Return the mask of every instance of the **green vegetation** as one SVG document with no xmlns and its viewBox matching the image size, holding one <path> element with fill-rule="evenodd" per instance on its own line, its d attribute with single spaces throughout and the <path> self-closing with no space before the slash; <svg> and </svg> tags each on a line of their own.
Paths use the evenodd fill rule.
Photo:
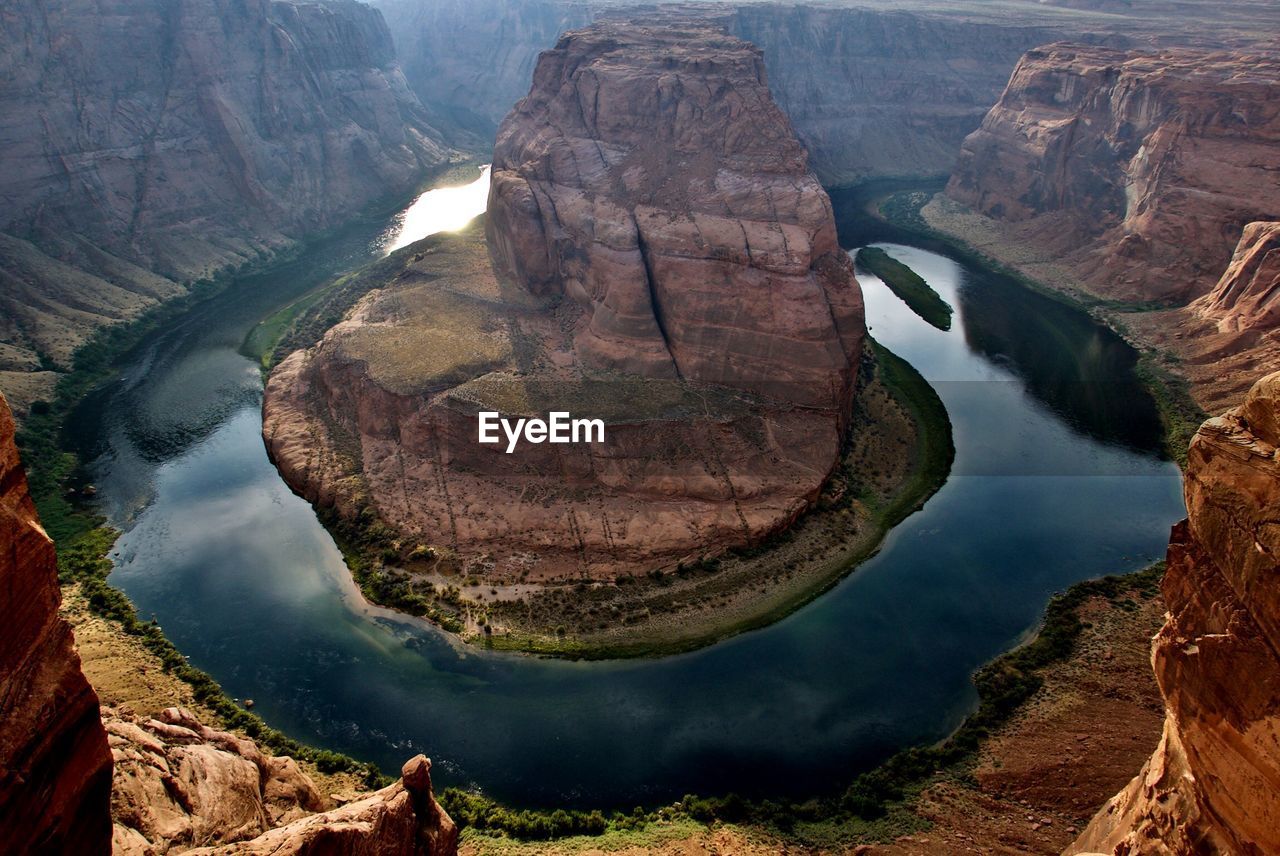
<svg viewBox="0 0 1280 856">
<path fill-rule="evenodd" d="M 1125 303 L 1104 300 L 1075 292 L 1068 293 L 1046 286 L 999 260 L 979 251 L 957 238 L 932 228 L 923 218 L 921 210 L 942 187 L 891 192 L 895 182 L 881 182 L 867 186 L 867 201 L 879 194 L 880 200 L 874 209 L 886 224 L 907 234 L 945 247 L 947 253 L 963 263 L 987 268 L 1006 276 L 1033 291 L 1085 312 L 1107 324 L 1120 335 L 1127 338 L 1122 314 L 1167 309 L 1167 305 L 1153 302 Z M 1154 399 L 1165 431 L 1165 452 L 1184 469 L 1189 441 L 1207 415 L 1191 396 L 1189 383 L 1170 367 L 1176 363 L 1171 356 L 1147 350 L 1140 355 L 1135 373 Z"/>
<path fill-rule="evenodd" d="M 1167 455 L 1185 470 L 1189 444 L 1201 424 L 1207 419 L 1208 415 L 1191 396 L 1189 382 L 1169 369 L 1159 354 L 1149 351 L 1143 353 L 1136 368 L 1135 372 L 1154 398 L 1165 432 L 1165 450 Z"/>
<path fill-rule="evenodd" d="M 888 255 L 884 250 L 874 247 L 864 247 L 858 250 L 856 258 L 857 264 L 881 279 L 891 291 L 921 318 L 940 330 L 949 330 L 951 326 L 953 309 L 926 281 L 907 266 Z"/>
<path fill-rule="evenodd" d="M 908 409 L 921 436 L 910 479 L 889 504 L 879 509 L 879 525 L 886 533 L 921 507 L 924 501 L 941 487 L 950 472 L 955 454 L 950 422 L 945 406 L 932 386 L 912 365 L 868 336 L 874 352 L 881 380 L 894 394 L 896 399 Z"/>
<path fill-rule="evenodd" d="M 798 802 L 783 800 L 750 800 L 734 794 L 718 797 L 687 796 L 673 805 L 650 811 L 638 807 L 630 813 L 566 810 L 550 812 L 507 808 L 487 797 L 454 789 L 443 791 L 441 801 L 461 827 L 491 837 L 508 837 L 520 840 L 543 840 L 570 835 L 605 835 L 621 830 L 643 829 L 650 824 L 690 821 L 748 825 L 805 847 L 838 848 L 860 841 L 884 841 L 929 827 L 927 822 L 913 811 L 915 800 L 932 779 L 939 775 L 962 779 L 984 740 L 1003 724 L 1042 686 L 1041 674 L 1047 667 L 1071 657 L 1084 626 L 1079 611 L 1089 599 L 1101 597 L 1126 610 L 1137 608 L 1132 597 L 1155 598 L 1165 568 L 1162 561 L 1140 571 L 1082 582 L 1050 600 L 1040 630 L 1030 641 L 979 669 L 973 678 L 980 705 L 948 739 L 937 745 L 904 749 L 873 770 L 858 776 L 840 793 Z"/>
<path fill-rule="evenodd" d="M 234 702 L 208 674 L 190 665 L 187 660 L 165 636 L 157 623 L 140 621 L 132 604 L 124 594 L 106 583 L 113 564 L 107 555 L 120 534 L 114 530 L 100 526 L 80 534 L 69 543 L 59 546 L 59 577 L 62 584 L 78 584 L 92 612 L 117 623 L 125 633 L 138 638 L 146 648 L 160 660 L 164 670 L 191 686 L 196 700 L 215 712 L 225 727 L 239 730 L 273 752 L 312 762 L 324 773 L 349 772 L 361 775 L 368 786 L 379 787 L 391 782 L 374 765 L 357 761 L 345 755 L 305 745 L 268 726 L 262 719 Z"/>
</svg>

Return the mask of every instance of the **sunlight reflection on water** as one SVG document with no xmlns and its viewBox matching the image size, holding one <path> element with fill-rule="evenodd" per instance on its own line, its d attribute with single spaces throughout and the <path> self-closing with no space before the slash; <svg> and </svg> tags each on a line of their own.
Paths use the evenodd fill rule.
<svg viewBox="0 0 1280 856">
<path fill-rule="evenodd" d="M 398 224 L 392 227 L 384 251 L 384 256 L 435 233 L 459 230 L 485 211 L 489 187 L 490 165 L 482 165 L 479 178 L 466 185 L 431 189 L 421 194 L 403 214 Z"/>
</svg>

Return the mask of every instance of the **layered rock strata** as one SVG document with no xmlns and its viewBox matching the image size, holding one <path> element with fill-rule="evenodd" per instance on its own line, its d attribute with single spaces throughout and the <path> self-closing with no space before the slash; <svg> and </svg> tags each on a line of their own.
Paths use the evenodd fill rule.
<svg viewBox="0 0 1280 856">
<path fill-rule="evenodd" d="M 409 190 L 446 153 L 397 65 L 389 33 L 379 13 L 354 0 L 248 0 L 114 0 L 89 6 L 69 0 L 17 0 L 0 17 L 0 188 L 0 385 L 24 408 L 34 398 L 47 397 L 59 370 L 95 329 L 135 317 L 155 304 L 185 294 L 191 282 L 289 245 L 304 236 L 335 225 L 372 200 Z"/>
<path fill-rule="evenodd" d="M 1219 333 L 1244 337 L 1256 332 L 1264 334 L 1280 328 L 1280 222 L 1252 222 L 1244 228 L 1230 263 L 1213 290 L 1191 306 L 1196 316 L 1215 323 Z"/>
<path fill-rule="evenodd" d="M 70 627 L 58 614 L 60 599 L 54 546 L 39 523 L 14 441 L 14 424 L 6 401 L 0 395 L 0 613 L 6 624 L 0 643 L 0 853 L 109 853 L 110 847 L 109 802 L 112 770 L 106 735 L 100 722 L 98 698 L 82 674 Z"/>
<path fill-rule="evenodd" d="M 1068 853 L 1099 852 L 1122 854 L 1273 853 L 1280 848 L 1280 585 L 1280 376 L 1273 374 L 1256 383 L 1241 406 L 1204 424 L 1191 444 L 1185 486 L 1189 518 L 1172 532 L 1164 590 L 1168 611 L 1167 623 L 1155 639 L 1152 660 L 1167 710 L 1163 741 L 1140 774 L 1105 806 Z"/>
<path fill-rule="evenodd" d="M 1266 176 L 1280 157 L 1280 105 L 1273 96 L 1280 83 L 1280 59 L 1259 53 L 1214 53 L 1186 50 L 1133 52 L 1060 44 L 1028 51 L 1015 70 L 999 102 L 964 144 L 946 195 L 987 216 L 1014 225 L 1018 238 L 1035 243 L 1071 267 L 1087 287 L 1102 297 L 1181 304 L 1207 293 L 1228 263 L 1245 224 L 1275 217 L 1280 210 L 1280 185 Z"/>
<path fill-rule="evenodd" d="M 603 24 L 567 35 L 539 60 L 531 92 L 503 123 L 495 150 L 485 247 L 478 234 L 431 240 L 409 252 L 387 288 L 370 295 L 316 347 L 289 355 L 269 378 L 263 435 L 284 476 L 301 493 L 353 521 L 368 509 L 394 530 L 400 559 L 420 557 L 419 569 L 460 568 L 494 581 L 605 578 L 653 570 L 753 542 L 785 526 L 812 503 L 839 455 L 864 334 L 861 297 L 848 259 L 838 245 L 830 205 L 788 123 L 770 97 L 759 51 L 739 40 L 702 28 Z M 476 418 L 483 409 L 516 419 L 561 411 L 606 422 L 603 444 L 480 445 Z"/>
</svg>

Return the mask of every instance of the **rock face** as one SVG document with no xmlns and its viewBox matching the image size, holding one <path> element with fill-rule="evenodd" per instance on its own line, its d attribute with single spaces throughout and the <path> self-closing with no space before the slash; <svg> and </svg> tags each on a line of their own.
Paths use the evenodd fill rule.
<svg viewBox="0 0 1280 856">
<path fill-rule="evenodd" d="M 456 851 L 457 829 L 433 798 L 429 759 L 419 756 L 406 763 L 399 783 L 329 812 L 329 803 L 292 758 L 266 755 L 252 740 L 204 726 L 186 709 L 169 708 L 155 718 L 141 719 L 104 712 L 115 768 L 112 808 L 115 856 L 143 856 L 167 852 L 306 854 L 404 854 L 408 856 L 452 856 Z"/>
<path fill-rule="evenodd" d="M 1280 158 L 1280 105 L 1273 96 L 1280 81 L 1280 60 L 1268 55 L 1171 50 L 1143 53 L 1059 44 L 1029 51 L 1019 64 L 999 102 L 965 143 L 946 194 L 990 217 L 1016 224 L 1023 239 L 1045 246 L 1069 263 L 1098 295 L 1125 300 L 1183 303 L 1207 293 L 1225 266 L 1246 222 L 1275 218 L 1280 210 L 1280 184 L 1260 177 Z"/>
<path fill-rule="evenodd" d="M 862 300 L 847 256 L 838 247 L 829 200 L 806 166 L 805 153 L 769 94 L 758 49 L 706 28 L 600 24 L 568 35 L 540 59 L 531 92 L 503 124 L 495 151 L 487 225 L 488 255 L 478 235 L 431 241 L 406 258 L 387 289 L 371 294 L 316 347 L 283 360 L 268 382 L 263 436 L 287 480 L 309 498 L 353 520 L 367 507 L 398 534 L 395 546 L 407 553 L 415 544 L 495 583 L 642 573 L 752 542 L 785 526 L 813 502 L 839 454 L 863 340 Z M 604 443 L 522 445 L 514 452 L 476 442 L 481 409 L 516 418 L 561 411 L 606 422 Z"/>
<path fill-rule="evenodd" d="M 430 778 L 431 761 L 420 754 L 405 762 L 398 782 L 363 799 L 324 813 L 307 817 L 241 844 L 193 850 L 193 854 L 284 856 L 456 856 L 458 831 L 454 823 L 435 801 Z"/>
<path fill-rule="evenodd" d="M 7 853 L 67 853 L 104 854 L 110 852 L 110 814 L 111 758 L 99 714 L 98 698 L 83 676 L 69 625 L 57 615 L 60 598 L 54 547 L 38 521 L 14 442 L 14 424 L 4 398 L 0 395 L 0 615 L 4 615 L 5 629 L 0 636 L 0 801 L 0 851 Z"/>
<path fill-rule="evenodd" d="M 829 200 L 806 165 L 806 153 L 767 89 L 762 56 L 743 42 L 706 29 L 602 24 L 568 35 L 539 61 L 531 91 L 500 127 L 494 154 L 486 233 L 496 274 L 537 296 L 568 297 L 586 309 L 576 347 L 587 365 L 659 378 L 677 378 L 750 390 L 803 404 L 844 409 L 851 396 L 850 362 L 859 351 L 862 334 L 861 294 L 850 281 L 850 264 L 838 244 Z"/>
<path fill-rule="evenodd" d="M 1164 737 L 1154 756 L 1129 786 L 1108 803 L 1067 853 L 1102 852 L 1119 854 L 1268 853 L 1280 851 L 1280 591 L 1280 523 L 1275 519 L 1280 497 L 1280 373 L 1259 380 L 1240 407 L 1204 424 L 1191 444 L 1185 486 L 1189 520 L 1174 528 L 1164 588 L 1169 617 L 1153 645 L 1153 663 L 1167 709 Z"/>
<path fill-rule="evenodd" d="M 663 18 L 693 17 L 759 46 L 764 52 L 774 98 L 790 118 L 819 178 L 828 185 L 878 175 L 931 175 L 949 172 L 963 137 L 976 128 L 1023 51 L 1063 35 L 1048 26 L 1015 26 L 1006 21 L 814 5 L 690 3 L 661 10 Z M 378 0 L 391 25 L 407 78 L 442 127 L 460 127 L 486 145 L 510 108 L 524 94 L 538 53 L 554 45 L 559 34 L 597 19 L 635 14 L 623 4 L 557 0 L 444 0 L 427 4 L 409 0 Z"/>
<path fill-rule="evenodd" d="M 408 192 L 427 166 L 443 159 L 444 150 L 400 72 L 387 28 L 377 12 L 354 0 L 181 0 L 110 0 L 87 7 L 71 0 L 19 0 L 0 15 L 0 193 L 0 384 L 27 402 L 52 386 L 51 366 L 67 367 L 72 353 L 96 327 L 131 318 L 159 302 L 185 293 L 189 283 L 343 221 L 362 205 L 393 192 Z"/>
<path fill-rule="evenodd" d="M 852 183 L 871 177 L 945 175 L 951 171 L 961 142 L 979 123 L 1006 83 L 1008 74 L 1024 50 L 1064 36 L 1055 27 L 1019 25 L 1036 17 L 1034 12 L 1008 20 L 966 20 L 964 16 L 875 9 L 835 8 L 830 5 L 750 4 L 738 5 L 722 23 L 729 32 L 762 47 L 771 76 L 771 88 L 810 153 L 816 172 L 827 186 Z"/>
<path fill-rule="evenodd" d="M 139 719 L 103 711 L 114 764 L 112 811 L 115 824 L 115 852 L 144 852 L 148 849 L 188 849 L 198 844 L 234 842 L 253 838 L 274 827 L 328 807 L 314 785 L 291 758 L 267 756 L 249 739 L 203 726 L 188 710 L 171 707 L 154 718 Z"/>
<path fill-rule="evenodd" d="M 1192 308 L 1200 317 L 1217 322 L 1218 331 L 1228 334 L 1246 334 L 1252 331 L 1268 332 L 1280 328 L 1280 222 L 1253 222 L 1245 227 L 1230 264 L 1211 293 L 1196 302 Z"/>
</svg>

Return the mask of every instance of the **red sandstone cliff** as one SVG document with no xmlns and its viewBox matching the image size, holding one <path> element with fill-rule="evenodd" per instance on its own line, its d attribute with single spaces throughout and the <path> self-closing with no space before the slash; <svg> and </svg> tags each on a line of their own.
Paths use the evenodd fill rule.
<svg viewBox="0 0 1280 856">
<path fill-rule="evenodd" d="M 1208 293 L 1230 259 L 1243 227 L 1251 221 L 1280 218 L 1280 184 L 1274 180 L 1274 165 L 1280 162 L 1280 62 L 1274 55 L 1168 50 L 1149 54 L 1061 44 L 1028 51 L 1014 72 L 998 104 L 965 143 L 946 194 L 992 218 L 1014 224 L 1021 239 L 1034 242 L 1071 266 L 1090 289 L 1109 299 L 1182 303 Z"/>
<path fill-rule="evenodd" d="M 758 540 L 788 524 L 815 501 L 839 454 L 864 336 L 861 294 L 837 240 L 831 207 L 784 115 L 770 98 L 759 50 L 710 28 L 604 24 L 568 35 L 538 63 L 531 92 L 503 124 L 495 151 L 485 248 L 476 235 L 433 240 L 404 258 L 402 268 L 311 349 L 284 359 L 267 383 L 263 437 L 287 481 L 307 497 L 352 519 L 368 508 L 394 529 L 401 559 L 419 544 L 494 583 L 641 573 Z M 558 410 L 607 422 L 603 444 L 521 446 L 515 454 L 477 443 L 477 413 L 481 408 L 526 417 Z"/>
<path fill-rule="evenodd" d="M 0 612 L 5 624 L 0 636 L 0 853 L 109 853 L 111 832 L 109 805 L 112 770 L 106 735 L 99 718 L 98 698 L 82 674 L 69 625 L 57 615 L 60 601 L 54 547 L 38 521 L 14 441 L 14 424 L 6 401 L 0 395 Z"/>
<path fill-rule="evenodd" d="M 807 167 L 807 154 L 769 93 L 761 52 L 743 42 L 699 26 L 648 27 L 602 24 L 566 36 L 540 58 L 530 93 L 500 126 L 494 156 L 486 233 L 496 273 L 536 295 L 568 296 L 586 309 L 576 344 L 585 365 L 658 377 L 673 377 L 752 390 L 804 404 L 846 408 L 851 390 L 850 362 L 856 358 L 863 333 L 861 296 L 837 237 L 829 199 Z"/>
<path fill-rule="evenodd" d="M 1193 304 L 1192 309 L 1199 317 L 1216 322 L 1219 333 L 1246 335 L 1255 331 L 1265 333 L 1280 329 L 1280 222 L 1253 222 L 1244 228 L 1231 262 L 1219 280 L 1213 291 Z"/>
<path fill-rule="evenodd" d="M 1164 738 L 1149 763 L 1127 788 L 1111 800 L 1067 853 L 1100 852 L 1119 854 L 1280 853 L 1280 450 L 1280 374 L 1272 374 L 1255 384 L 1242 406 L 1206 422 L 1191 443 L 1185 489 L 1189 519 L 1175 528 L 1168 555 L 1168 569 L 1163 588 L 1168 610 L 1166 625 L 1155 640 L 1152 659 L 1167 711 Z"/>
</svg>

